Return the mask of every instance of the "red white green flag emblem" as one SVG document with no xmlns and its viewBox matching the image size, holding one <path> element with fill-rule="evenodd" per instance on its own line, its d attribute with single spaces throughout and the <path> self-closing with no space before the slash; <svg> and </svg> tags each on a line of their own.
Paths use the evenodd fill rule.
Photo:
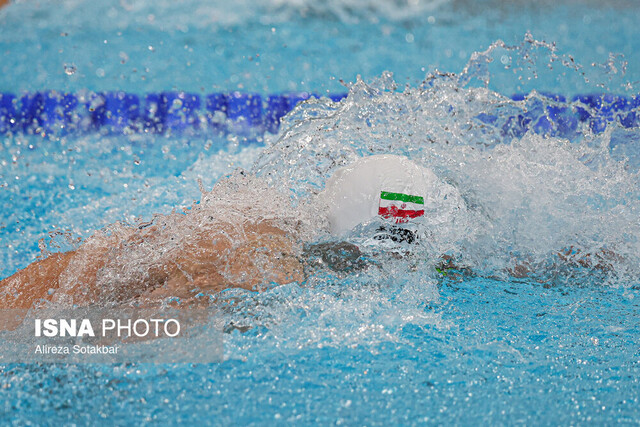
<svg viewBox="0 0 640 427">
<path fill-rule="evenodd" d="M 380 198 L 379 209 L 378 214 L 384 218 L 391 219 L 395 219 L 395 223 L 400 223 L 407 222 L 409 219 L 419 217 L 424 215 L 424 198 L 420 196 L 409 195 L 407 194 L 381 191 Z"/>
</svg>

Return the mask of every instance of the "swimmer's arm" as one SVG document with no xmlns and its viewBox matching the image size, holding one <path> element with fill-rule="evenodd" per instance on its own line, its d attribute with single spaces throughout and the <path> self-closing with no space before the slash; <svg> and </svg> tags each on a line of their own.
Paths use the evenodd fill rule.
<svg viewBox="0 0 640 427">
<path fill-rule="evenodd" d="M 282 230 L 266 221 L 255 224 L 244 224 L 239 231 L 222 226 L 213 230 L 203 231 L 193 236 L 191 241 L 181 245 L 150 265 L 145 276 L 128 275 L 127 259 L 118 256 L 119 250 L 144 243 L 152 245 L 159 239 L 167 239 L 151 226 L 144 231 L 133 229 L 114 235 L 97 235 L 74 251 L 54 255 L 34 263 L 10 277 L 0 282 L 0 308 L 28 308 L 41 299 L 58 302 L 63 298 L 72 304 L 87 305 L 105 301 L 125 303 L 135 300 L 155 300 L 168 297 L 189 298 L 201 292 L 216 293 L 227 288 L 238 287 L 251 290 L 264 283 L 277 283 L 282 284 L 304 280 L 303 266 L 297 258 L 298 250 L 294 239 Z M 109 271 L 115 272 L 126 281 L 117 284 L 102 276 Z M 238 233 L 244 236 L 241 240 Z"/>
<path fill-rule="evenodd" d="M 549 269 L 553 270 L 559 267 L 577 267 L 608 272 L 614 270 L 614 265 L 623 261 L 623 257 L 611 250 L 603 248 L 592 252 L 586 252 L 571 245 L 555 253 L 556 258 Z M 506 269 L 510 275 L 516 278 L 529 278 L 534 276 L 536 270 L 541 268 L 528 260 L 523 260 L 516 263 L 514 267 Z"/>
<path fill-rule="evenodd" d="M 570 246 L 556 253 L 557 256 L 561 261 L 567 265 L 571 265 L 603 271 L 610 271 L 614 269 L 614 264 L 619 263 L 623 261 L 623 257 L 611 250 L 604 248 L 591 252 L 585 252 L 580 249 L 573 246 Z"/>
<path fill-rule="evenodd" d="M 167 274 L 165 281 L 159 286 L 155 286 L 144 297 L 157 298 L 174 297 L 187 298 L 201 292 L 214 294 L 229 288 L 241 288 L 249 290 L 257 290 L 257 286 L 271 283 L 284 284 L 297 281 L 301 282 L 305 278 L 302 264 L 298 258 L 299 251 L 294 240 L 281 229 L 264 221 L 256 224 L 243 224 L 242 238 L 224 233 L 222 229 L 193 236 L 191 241 L 181 247 L 167 264 L 165 270 Z"/>
<path fill-rule="evenodd" d="M 124 242 L 134 243 L 135 232 L 131 231 L 122 238 L 111 236 L 97 235 L 92 237 L 91 244 L 83 243 L 78 249 L 62 253 L 54 253 L 46 258 L 35 262 L 11 276 L 0 281 L 0 309 L 6 309 L 13 308 L 26 309 L 30 308 L 36 303 L 43 300 L 56 302 L 60 296 L 64 295 L 68 296 L 73 304 L 86 305 L 92 303 L 92 298 L 101 291 L 96 286 L 96 276 L 99 270 L 109 262 L 109 251 Z"/>
<path fill-rule="evenodd" d="M 40 300 L 51 300 L 52 295 L 60 286 L 59 280 L 60 276 L 74 256 L 76 251 L 72 251 L 64 253 L 55 253 L 46 258 L 33 263 L 0 282 L 0 309 L 28 309 L 36 302 Z"/>
</svg>

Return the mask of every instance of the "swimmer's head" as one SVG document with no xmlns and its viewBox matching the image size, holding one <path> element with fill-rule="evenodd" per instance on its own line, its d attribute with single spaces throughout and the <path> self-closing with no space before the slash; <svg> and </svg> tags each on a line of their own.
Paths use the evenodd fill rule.
<svg viewBox="0 0 640 427">
<path fill-rule="evenodd" d="M 420 166 L 405 157 L 394 155 L 375 155 L 359 159 L 353 163 L 336 171 L 326 182 L 325 190 L 318 196 L 326 211 L 331 233 L 335 235 L 341 235 L 360 225 L 378 217 L 392 229 L 404 228 L 424 215 L 435 203 L 434 197 L 438 192 L 439 180 L 431 170 Z"/>
</svg>

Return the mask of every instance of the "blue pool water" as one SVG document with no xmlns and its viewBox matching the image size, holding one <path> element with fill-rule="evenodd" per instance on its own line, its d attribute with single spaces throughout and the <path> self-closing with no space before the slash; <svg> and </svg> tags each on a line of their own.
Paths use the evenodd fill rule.
<svg viewBox="0 0 640 427">
<path fill-rule="evenodd" d="M 392 290 L 376 295 L 379 301 L 368 306 L 369 295 L 353 292 L 344 297 L 344 305 L 360 307 L 361 312 L 341 316 L 334 312 L 325 315 L 299 307 L 277 306 L 283 313 L 279 320 L 296 323 L 296 328 L 282 324 L 227 336 L 227 351 L 235 356 L 221 364 L 182 366 L 145 365 L 139 366 L 10 366 L 3 369 L 5 421 L 21 419 L 75 422 L 82 424 L 108 417 L 118 423 L 202 422 L 223 424 L 286 423 L 440 424 L 453 421 L 460 424 L 507 424 L 636 423 L 638 402 L 637 291 L 574 288 L 570 290 L 542 290 L 531 285 L 475 279 L 453 286 L 444 286 L 439 290 L 441 299 L 417 317 L 393 324 L 393 311 L 406 306 L 395 301 Z M 295 290 L 293 302 L 312 297 L 306 291 Z M 329 330 L 348 335 L 332 337 Z M 346 317 L 351 321 L 348 329 L 343 326 Z M 322 330 L 324 337 L 311 338 Z"/>
<path fill-rule="evenodd" d="M 89 132 L 43 136 L 19 132 L 0 136 L 0 278 L 31 263 L 41 250 L 67 250 L 115 220 L 132 223 L 190 205 L 221 178 L 241 166 L 300 204 L 312 198 L 337 165 L 359 155 L 391 152 L 408 156 L 459 189 L 467 207 L 429 226 L 434 237 L 413 260 L 381 259 L 379 266 L 359 274 L 342 275 L 319 271 L 304 283 L 280 286 L 259 294 L 235 290 L 226 291 L 238 304 L 223 309 L 225 360 L 221 364 L 109 365 L 12 364 L 0 366 L 2 423 L 110 423 L 305 424 L 637 424 L 639 419 L 640 329 L 639 213 L 640 195 L 637 104 L 618 116 L 573 95 L 607 92 L 635 99 L 640 72 L 638 9 L 632 2 L 603 6 L 591 1 L 524 3 L 445 1 L 420 2 L 338 1 L 322 7 L 312 2 L 240 2 L 237 6 L 192 0 L 147 2 L 22 1 L 0 10 L 0 92 L 56 90 L 75 94 L 121 90 L 140 95 L 165 91 L 188 91 L 201 95 L 237 91 L 265 94 L 307 91 L 325 94 L 350 91 L 347 99 L 335 104 L 325 98 L 304 103 L 285 118 L 278 134 Z M 570 246 L 593 252 L 605 247 L 617 254 L 605 271 L 558 262 L 558 251 Z M 432 266 L 442 252 L 460 257 L 473 273 L 442 276 Z M 524 260 L 535 268 L 528 279 L 517 279 L 508 272 Z M 348 238 L 358 243 L 363 238 L 356 231 Z M 544 94 L 563 94 L 569 103 Z"/>
</svg>

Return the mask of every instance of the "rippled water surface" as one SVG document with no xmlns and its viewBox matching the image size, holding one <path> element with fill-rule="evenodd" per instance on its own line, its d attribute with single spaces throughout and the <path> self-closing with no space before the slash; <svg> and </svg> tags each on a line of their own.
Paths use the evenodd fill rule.
<svg viewBox="0 0 640 427">
<path fill-rule="evenodd" d="M 0 277 L 4 277 L 32 262 L 41 250 L 65 250 L 115 220 L 133 223 L 194 204 L 207 212 L 214 184 L 240 167 L 248 171 L 242 182 L 268 197 L 276 191 L 279 210 L 291 206 L 314 232 L 310 239 L 331 240 L 314 202 L 328 175 L 360 156 L 386 153 L 401 154 L 430 169 L 460 196 L 417 225 L 425 237 L 408 258 L 380 257 L 372 268 L 356 273 L 315 272 L 303 282 L 274 287 L 265 292 L 224 291 L 236 304 L 223 308 L 225 362 L 211 365 L 7 365 L 0 367 L 0 404 L 5 422 L 71 422 L 85 424 L 108 417 L 118 424 L 189 421 L 226 424 L 281 423 L 416 424 L 420 423 L 501 424 L 637 423 L 640 367 L 639 175 L 637 82 L 639 78 L 637 7 L 620 2 L 613 7 L 584 2 L 503 5 L 499 2 L 329 1 L 325 7 L 305 1 L 240 2 L 234 9 L 221 2 L 63 2 L 18 1 L 0 12 L 1 90 L 126 90 L 138 93 L 163 90 L 280 92 L 293 90 L 350 91 L 347 99 L 335 104 L 326 98 L 305 102 L 285 118 L 280 133 L 252 141 L 232 135 L 75 135 L 47 138 L 14 134 L 0 138 Z M 626 107 L 613 112 L 572 96 L 605 92 L 626 96 Z M 444 253 L 458 260 L 461 270 L 444 275 L 435 268 Z M 345 237 L 363 246 L 368 236 L 365 225 Z M 560 255 L 570 247 L 575 256 L 567 261 Z M 514 273 L 526 265 L 527 277 Z"/>
</svg>

